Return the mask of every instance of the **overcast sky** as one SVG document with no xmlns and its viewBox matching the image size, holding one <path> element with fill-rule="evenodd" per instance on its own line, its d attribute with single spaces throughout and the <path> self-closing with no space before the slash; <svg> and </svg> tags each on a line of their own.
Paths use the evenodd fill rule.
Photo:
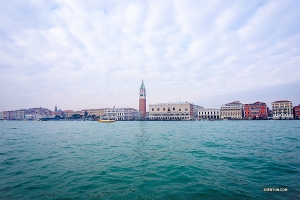
<svg viewBox="0 0 300 200">
<path fill-rule="evenodd" d="M 202 1 L 188 0 L 176 1 L 161 0 L 137 1 L 84 1 L 68 0 L 48 1 L 30 0 L 26 1 L 10 0 L 0 2 L 0 111 L 41 106 L 53 110 L 55 105 L 62 110 L 69 109 L 76 110 L 109 107 L 129 107 L 138 108 L 139 88 L 143 78 L 147 92 L 147 104 L 167 102 L 187 101 L 206 107 L 215 107 L 236 100 L 246 103 L 257 101 L 267 102 L 269 106 L 272 101 L 287 99 L 293 101 L 293 105 L 300 104 L 300 0 L 272 0 Z"/>
</svg>

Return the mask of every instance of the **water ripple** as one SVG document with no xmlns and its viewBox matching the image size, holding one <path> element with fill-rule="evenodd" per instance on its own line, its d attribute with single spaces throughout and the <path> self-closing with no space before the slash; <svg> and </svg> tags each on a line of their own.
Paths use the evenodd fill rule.
<svg viewBox="0 0 300 200">
<path fill-rule="evenodd" d="M 95 122 L 31 122 L 25 123 L 17 122 L 0 122 L 0 199 L 140 199 L 300 199 L 299 181 L 300 177 L 300 147 L 299 142 L 300 134 L 299 121 L 281 121 L 189 122 L 117 122 L 113 124 L 102 124 Z M 263 192 L 265 187 L 288 188 L 289 192 Z"/>
</svg>

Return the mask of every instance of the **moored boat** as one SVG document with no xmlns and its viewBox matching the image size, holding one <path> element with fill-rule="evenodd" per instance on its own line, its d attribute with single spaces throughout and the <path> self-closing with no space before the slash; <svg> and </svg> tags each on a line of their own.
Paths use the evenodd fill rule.
<svg viewBox="0 0 300 200">
<path fill-rule="evenodd" d="M 107 123 L 111 123 L 116 121 L 113 119 L 101 118 L 103 119 L 99 119 L 98 122 Z"/>
</svg>

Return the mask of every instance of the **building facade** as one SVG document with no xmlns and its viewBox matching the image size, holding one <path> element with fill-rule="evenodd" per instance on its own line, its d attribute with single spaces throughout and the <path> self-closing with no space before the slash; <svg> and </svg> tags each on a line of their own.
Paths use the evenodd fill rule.
<svg viewBox="0 0 300 200">
<path fill-rule="evenodd" d="M 25 119 L 25 111 L 23 110 L 16 110 L 14 111 L 4 111 L 0 113 L 0 119 L 7 120 L 21 120 Z"/>
<path fill-rule="evenodd" d="M 116 120 L 119 121 L 126 121 L 139 120 L 143 119 L 142 112 L 139 111 L 135 109 L 131 108 L 106 108 L 103 117 Z"/>
<path fill-rule="evenodd" d="M 220 110 L 221 112 L 221 119 L 231 119 L 229 120 L 243 119 L 243 108 L 242 104 L 238 101 L 236 101 L 222 105 Z"/>
<path fill-rule="evenodd" d="M 145 86 L 143 81 L 143 79 L 140 87 L 139 98 L 139 110 L 142 114 L 142 116 L 145 120 L 146 114 L 146 91 Z"/>
<path fill-rule="evenodd" d="M 203 108 L 205 109 L 200 109 L 198 112 L 198 119 L 205 119 L 216 120 L 220 119 L 220 109 L 212 108 Z"/>
<path fill-rule="evenodd" d="M 300 119 L 300 105 L 296 106 L 293 108 L 293 111 L 294 119 Z"/>
<path fill-rule="evenodd" d="M 293 119 L 293 109 L 292 102 L 287 100 L 282 100 L 273 102 L 272 103 L 273 119 Z"/>
<path fill-rule="evenodd" d="M 256 103 L 248 104 L 244 104 L 243 109 L 244 115 L 244 119 L 268 119 L 268 111 L 266 103 L 260 102 L 254 102 Z"/>
<path fill-rule="evenodd" d="M 192 120 L 197 119 L 198 110 L 202 108 L 204 108 L 203 107 L 189 103 L 177 102 L 179 103 L 168 103 L 150 104 L 149 107 L 149 120 Z"/>
<path fill-rule="evenodd" d="M 105 109 L 88 109 L 90 110 L 85 110 L 87 111 L 89 116 L 91 116 L 102 117 L 105 113 Z"/>
</svg>

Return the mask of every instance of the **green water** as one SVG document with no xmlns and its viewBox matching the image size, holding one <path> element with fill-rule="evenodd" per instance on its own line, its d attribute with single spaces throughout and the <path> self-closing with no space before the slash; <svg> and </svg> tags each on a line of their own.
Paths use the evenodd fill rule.
<svg viewBox="0 0 300 200">
<path fill-rule="evenodd" d="M 34 122 L 0 121 L 0 199 L 300 199 L 300 121 L 209 121 L 165 122 L 118 122 L 109 124 L 94 122 L 75 121 L 71 122 Z M 288 188 L 287 192 L 266 192 L 263 188 Z"/>
</svg>

